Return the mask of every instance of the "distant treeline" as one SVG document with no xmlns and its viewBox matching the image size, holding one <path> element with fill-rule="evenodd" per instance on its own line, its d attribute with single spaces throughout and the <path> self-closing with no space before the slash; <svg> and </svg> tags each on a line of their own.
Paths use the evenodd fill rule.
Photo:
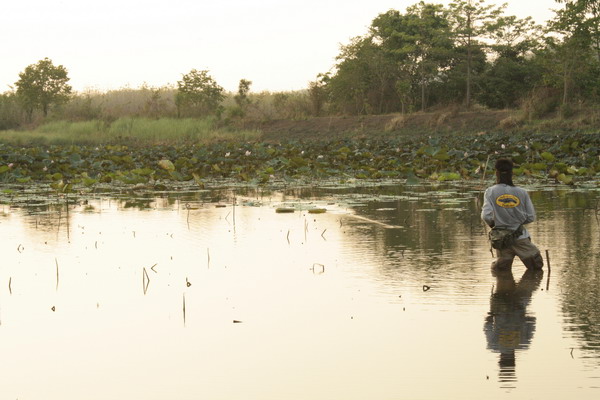
<svg viewBox="0 0 600 400">
<path fill-rule="evenodd" d="M 241 78 L 238 93 L 226 93 L 206 71 L 191 70 L 174 86 L 127 88 L 105 92 L 72 93 L 65 68 L 45 59 L 27 67 L 21 74 L 15 90 L 0 95 L 0 129 L 12 129 L 36 125 L 47 120 L 115 120 L 122 117 L 175 118 L 215 116 L 225 123 L 279 119 L 297 119 L 311 116 L 407 113 L 445 107 L 504 109 L 520 109 L 527 118 L 538 118 L 552 114 L 568 117 L 581 108 L 597 107 L 600 103 L 600 0 L 558 0 L 554 17 L 543 26 L 535 24 L 531 18 L 520 19 L 505 14 L 505 6 L 487 5 L 484 0 L 458 0 L 446 6 L 421 1 L 402 12 L 391 10 L 376 16 L 366 34 L 354 38 L 342 46 L 331 71 L 320 74 L 302 91 L 279 93 L 251 93 L 251 81 Z"/>
</svg>

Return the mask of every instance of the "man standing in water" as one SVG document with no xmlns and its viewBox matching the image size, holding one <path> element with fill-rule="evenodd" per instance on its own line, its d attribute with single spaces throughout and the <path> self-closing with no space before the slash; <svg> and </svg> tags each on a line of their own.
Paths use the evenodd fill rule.
<svg viewBox="0 0 600 400">
<path fill-rule="evenodd" d="M 512 181 L 513 164 L 511 160 L 505 159 L 498 159 L 495 165 L 496 177 L 496 184 L 485 191 L 481 217 L 493 231 L 501 236 L 508 236 L 496 249 L 497 260 L 492 264 L 492 268 L 505 269 L 511 269 L 514 257 L 518 256 L 525 266 L 529 269 L 541 269 L 543 265 L 543 260 L 539 250 L 531 241 L 529 232 L 522 226 L 535 221 L 535 211 L 529 195 L 524 189 L 515 187 Z"/>
</svg>

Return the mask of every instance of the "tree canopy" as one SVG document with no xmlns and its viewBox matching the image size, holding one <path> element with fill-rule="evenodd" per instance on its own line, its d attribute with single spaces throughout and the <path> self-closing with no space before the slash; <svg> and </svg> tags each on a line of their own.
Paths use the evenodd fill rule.
<svg viewBox="0 0 600 400">
<path fill-rule="evenodd" d="M 179 115 L 185 114 L 202 116 L 218 114 L 220 110 L 220 104 L 224 97 L 223 88 L 217 84 L 207 70 L 200 70 L 193 69 L 188 73 L 183 75 L 181 80 L 177 82 L 177 86 L 176 103 Z"/>
<path fill-rule="evenodd" d="M 436 105 L 461 104 L 467 108 L 474 102 L 492 108 L 510 108 L 525 104 L 547 104 L 546 110 L 577 101 L 600 102 L 600 0 L 557 0 L 565 6 L 556 12 L 555 19 L 543 27 L 536 25 L 530 17 L 522 19 L 504 13 L 506 5 L 497 6 L 489 4 L 484 0 L 456 0 L 447 6 L 421 1 L 403 11 L 390 10 L 375 17 L 366 35 L 353 38 L 348 44 L 342 46 L 333 69 L 323 79 L 325 91 L 333 111 L 362 114 L 398 111 L 423 110 Z"/>
<path fill-rule="evenodd" d="M 24 71 L 19 74 L 19 79 L 15 84 L 17 88 L 16 94 L 27 113 L 30 118 L 32 114 L 35 110 L 41 110 L 45 117 L 52 105 L 57 105 L 68 101 L 72 88 L 68 83 L 69 79 L 67 69 L 61 65 L 55 66 L 49 58 L 45 58 L 36 63 L 26 67 Z"/>
</svg>

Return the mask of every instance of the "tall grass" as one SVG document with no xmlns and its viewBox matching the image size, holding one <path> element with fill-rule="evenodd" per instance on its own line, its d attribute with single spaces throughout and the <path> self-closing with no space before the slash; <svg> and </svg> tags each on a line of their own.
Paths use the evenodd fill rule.
<svg viewBox="0 0 600 400">
<path fill-rule="evenodd" d="M 18 144 L 63 144 L 67 143 L 76 144 L 97 144 L 122 142 L 130 144 L 167 144 L 208 143 L 221 140 L 239 140 L 246 141 L 260 139 L 260 132 L 251 130 L 234 130 L 224 127 L 219 127 L 213 118 L 194 119 L 190 118 L 184 119 L 167 118 L 153 119 L 138 117 L 140 118 L 120 118 L 112 122 L 100 120 L 81 121 L 77 122 L 61 121 L 48 122 L 32 130 L 22 131 L 9 130 L 0 132 L 0 141 Z"/>
<path fill-rule="evenodd" d="M 192 120 L 174 119 L 179 116 L 175 100 L 177 89 L 169 86 L 155 88 L 146 86 L 138 88 L 124 88 L 102 92 L 91 90 L 81 93 L 75 93 L 68 102 L 51 107 L 48 116 L 44 116 L 38 109 L 30 116 L 25 114 L 14 92 L 0 94 L 0 131 L 11 129 L 33 131 L 19 133 L 20 140 L 27 137 L 37 140 L 45 141 L 49 138 L 38 137 L 38 133 L 51 134 L 54 139 L 96 141 L 98 135 L 105 137 L 134 134 L 145 139 L 152 136 L 156 140 L 186 137 L 192 139 L 215 135 L 228 137 L 231 133 L 220 128 L 216 130 L 216 121 L 208 123 L 199 115 Z M 231 126 L 242 127 L 248 123 L 282 119 L 306 119 L 314 114 L 309 90 L 270 93 L 269 92 L 249 93 L 245 104 L 239 105 L 235 100 L 236 93 L 226 93 L 221 105 L 220 120 L 219 125 L 229 124 Z M 15 137 L 13 132 L 1 132 L 0 137 Z M 151 120 L 162 120 L 158 122 L 148 122 Z"/>
<path fill-rule="evenodd" d="M 160 118 L 173 118 L 178 115 L 175 101 L 176 89 L 171 87 L 152 88 L 148 87 L 142 87 L 138 89 L 126 88 L 104 92 L 90 91 L 74 95 L 69 102 L 51 111 L 51 119 L 76 121 L 98 119 L 113 121 L 120 118 L 133 117 Z M 243 118 L 248 120 L 259 121 L 278 119 L 305 119 L 313 114 L 311 101 L 307 90 L 285 92 L 261 92 L 248 94 L 248 101 L 241 114 L 234 98 L 236 93 L 226 93 L 221 105 L 223 109 L 223 118 Z"/>
</svg>

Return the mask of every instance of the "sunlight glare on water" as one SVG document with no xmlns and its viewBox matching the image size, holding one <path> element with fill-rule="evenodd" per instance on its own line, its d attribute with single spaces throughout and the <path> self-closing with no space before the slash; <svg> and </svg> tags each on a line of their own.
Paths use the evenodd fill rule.
<svg viewBox="0 0 600 400">
<path fill-rule="evenodd" d="M 2 399 L 274 399 L 505 398 L 558 397 L 595 398 L 599 393 L 599 231 L 593 208 L 597 197 L 596 191 L 566 191 L 538 188 L 530 192 L 540 218 L 529 227 L 534 241 L 551 256 L 551 273 L 529 274 L 518 260 L 510 274 L 491 275 L 491 257 L 484 227 L 479 219 L 480 191 L 461 188 L 446 189 L 383 187 L 363 190 L 273 193 L 267 197 L 249 193 L 216 201 L 194 198 L 158 198 L 142 201 L 98 197 L 60 209 L 4 206 L 0 223 L 3 266 L 0 272 L 0 349 L 2 356 Z M 295 208 L 293 213 L 276 213 L 280 206 Z M 308 213 L 314 207 L 327 209 L 324 213 Z"/>
</svg>

